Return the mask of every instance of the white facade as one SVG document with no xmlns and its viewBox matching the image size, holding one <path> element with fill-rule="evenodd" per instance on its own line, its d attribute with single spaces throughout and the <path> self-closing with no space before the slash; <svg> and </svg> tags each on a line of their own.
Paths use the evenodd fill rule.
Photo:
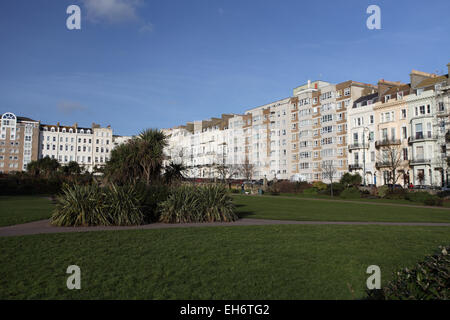
<svg viewBox="0 0 450 320">
<path fill-rule="evenodd" d="M 59 125 L 41 125 L 40 132 L 39 158 L 48 157 L 55 159 L 62 165 L 67 164 L 72 161 L 76 162 L 85 169 L 91 172 L 95 166 L 103 166 L 109 159 L 111 150 L 113 146 L 112 141 L 113 136 L 111 127 L 101 128 L 96 124 L 91 128 L 78 128 L 76 125 L 72 127 L 61 126 Z"/>
</svg>

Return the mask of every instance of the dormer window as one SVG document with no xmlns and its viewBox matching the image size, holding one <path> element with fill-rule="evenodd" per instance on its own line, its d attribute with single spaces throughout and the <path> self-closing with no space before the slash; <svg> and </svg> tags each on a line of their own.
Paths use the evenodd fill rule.
<svg viewBox="0 0 450 320">
<path fill-rule="evenodd" d="M 391 97 L 391 95 L 386 95 L 385 98 L 385 103 L 389 101 Z"/>
<path fill-rule="evenodd" d="M 420 89 L 417 89 L 416 93 L 417 95 L 421 95 L 423 93 L 424 89 L 422 88 L 418 88 Z"/>
<path fill-rule="evenodd" d="M 66 129 L 64 127 L 62 130 L 62 133 L 66 133 Z"/>
<path fill-rule="evenodd" d="M 403 98 L 403 92 L 398 92 L 397 95 L 397 100 L 399 100 Z"/>
<path fill-rule="evenodd" d="M 51 132 L 55 132 L 55 128 L 53 126 L 51 129 Z"/>
</svg>

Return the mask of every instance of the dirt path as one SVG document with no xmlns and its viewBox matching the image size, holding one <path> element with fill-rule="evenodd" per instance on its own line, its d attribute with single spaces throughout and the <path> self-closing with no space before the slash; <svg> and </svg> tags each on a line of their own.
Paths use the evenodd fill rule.
<svg viewBox="0 0 450 320">
<path fill-rule="evenodd" d="M 293 196 L 281 196 L 264 195 L 263 198 L 266 197 L 274 198 L 289 199 L 315 201 L 325 201 L 343 203 L 365 204 L 370 205 L 393 206 L 403 207 L 418 208 L 430 209 L 441 210 L 450 210 L 450 207 L 446 207 L 430 206 L 420 205 L 391 203 L 371 202 L 349 200 L 333 199 L 310 198 L 297 197 Z M 262 197 L 259 195 L 244 195 L 250 197 Z"/>
<path fill-rule="evenodd" d="M 155 223 L 141 226 L 121 227 L 116 226 L 110 227 L 55 227 L 50 225 L 49 220 L 43 220 L 17 225 L 4 227 L 0 227 L 0 236 L 13 236 L 58 233 L 81 232 L 113 230 L 143 230 L 152 229 L 175 228 L 186 227 L 184 228 L 201 227 L 226 226 L 246 226 L 269 225 L 372 225 L 395 226 L 446 226 L 450 227 L 450 223 L 430 223 L 386 222 L 339 222 L 317 221 L 300 221 L 280 220 L 254 219 L 244 218 L 235 222 L 227 223 L 197 223 L 171 224 Z"/>
</svg>

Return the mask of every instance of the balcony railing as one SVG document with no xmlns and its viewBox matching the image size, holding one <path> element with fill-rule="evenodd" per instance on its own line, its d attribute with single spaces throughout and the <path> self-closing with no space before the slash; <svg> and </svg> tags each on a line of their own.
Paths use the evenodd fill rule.
<svg viewBox="0 0 450 320">
<path fill-rule="evenodd" d="M 375 166 L 377 167 L 375 168 L 390 167 L 391 165 L 391 161 L 378 161 L 380 162 L 376 162 Z"/>
<path fill-rule="evenodd" d="M 427 140 L 437 140 L 438 138 L 438 136 L 436 134 L 434 135 L 430 132 L 425 133 L 421 132 L 416 132 L 416 134 L 408 138 L 409 143 L 410 143 Z"/>
<path fill-rule="evenodd" d="M 379 140 L 375 142 L 375 146 L 376 148 L 393 145 L 399 145 L 401 144 L 401 140 L 397 139 L 382 139 L 384 140 Z"/>
<path fill-rule="evenodd" d="M 350 164 L 349 167 L 348 165 L 349 171 L 355 170 L 362 169 L 362 165 L 358 163 L 354 164 Z"/>
<path fill-rule="evenodd" d="M 369 144 L 365 144 L 365 145 L 361 143 L 356 143 L 348 145 L 348 149 L 350 150 L 359 149 L 363 149 L 363 148 L 367 149 L 369 146 Z"/>
<path fill-rule="evenodd" d="M 414 157 L 414 158 L 410 160 L 410 165 L 424 165 L 429 164 L 431 163 L 431 159 L 429 159 L 421 157 Z"/>
</svg>

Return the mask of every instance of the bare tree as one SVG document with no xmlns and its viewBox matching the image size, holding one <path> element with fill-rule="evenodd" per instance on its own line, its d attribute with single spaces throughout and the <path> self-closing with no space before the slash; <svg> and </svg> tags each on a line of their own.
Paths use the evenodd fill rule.
<svg viewBox="0 0 450 320">
<path fill-rule="evenodd" d="M 239 173 L 248 181 L 251 180 L 254 174 L 255 168 L 255 166 L 249 162 L 248 158 L 247 157 L 244 163 L 240 165 L 239 169 Z"/>
<path fill-rule="evenodd" d="M 379 158 L 378 167 L 386 167 L 389 171 L 388 183 L 392 184 L 392 188 L 394 187 L 401 175 L 401 171 L 403 159 L 401 145 L 387 145 L 382 147 L 381 148 Z"/>
<path fill-rule="evenodd" d="M 332 196 L 333 198 L 333 182 L 334 178 L 336 175 L 337 171 L 334 165 L 332 160 L 330 161 L 323 161 L 321 169 L 322 173 L 322 177 L 324 181 L 326 179 L 330 181 L 331 198 Z"/>
<path fill-rule="evenodd" d="M 226 161 L 226 157 L 222 155 L 222 156 L 218 155 L 220 156 L 216 156 L 216 160 L 213 165 L 219 177 L 223 182 L 223 183 L 227 183 L 234 177 L 239 173 L 239 166 L 237 165 L 227 164 Z"/>
</svg>

